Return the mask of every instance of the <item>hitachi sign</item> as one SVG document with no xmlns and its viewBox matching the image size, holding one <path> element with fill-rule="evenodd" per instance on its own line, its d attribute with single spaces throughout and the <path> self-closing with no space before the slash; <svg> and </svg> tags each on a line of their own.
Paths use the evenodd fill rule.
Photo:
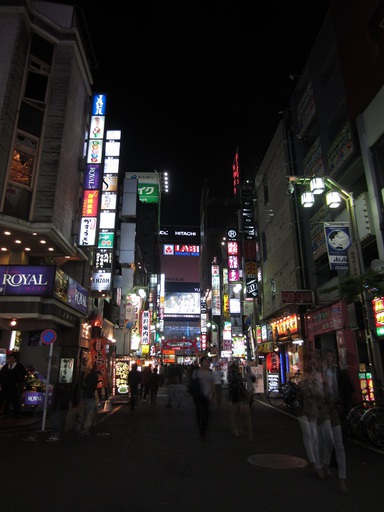
<svg viewBox="0 0 384 512">
<path fill-rule="evenodd" d="M 174 234 L 178 236 L 197 236 L 197 233 L 193 231 L 175 231 Z"/>
</svg>

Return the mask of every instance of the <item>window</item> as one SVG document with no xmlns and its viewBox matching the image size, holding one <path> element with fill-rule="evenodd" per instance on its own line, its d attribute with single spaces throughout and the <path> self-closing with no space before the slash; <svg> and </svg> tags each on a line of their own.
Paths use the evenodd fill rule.
<svg viewBox="0 0 384 512">
<path fill-rule="evenodd" d="M 11 168 L 9 180 L 15 183 L 23 185 L 30 188 L 32 183 L 33 171 L 35 157 L 15 148 L 13 155 L 12 163 Z"/>
</svg>

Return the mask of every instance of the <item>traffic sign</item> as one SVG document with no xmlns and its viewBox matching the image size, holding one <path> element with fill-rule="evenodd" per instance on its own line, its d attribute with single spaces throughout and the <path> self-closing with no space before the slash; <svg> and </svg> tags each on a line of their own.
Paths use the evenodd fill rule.
<svg viewBox="0 0 384 512">
<path fill-rule="evenodd" d="M 57 334 L 55 330 L 51 329 L 45 329 L 41 334 L 41 340 L 43 344 L 49 345 L 53 343 L 57 338 Z"/>
</svg>

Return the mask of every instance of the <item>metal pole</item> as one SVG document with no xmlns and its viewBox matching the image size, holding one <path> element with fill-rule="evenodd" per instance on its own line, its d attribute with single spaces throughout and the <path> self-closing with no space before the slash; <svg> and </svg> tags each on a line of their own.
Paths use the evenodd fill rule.
<svg viewBox="0 0 384 512">
<path fill-rule="evenodd" d="M 377 388 L 377 373 L 374 361 L 374 351 L 373 342 L 368 315 L 368 303 L 367 292 L 363 291 L 360 295 L 364 313 L 364 328 L 370 374 L 372 373 L 375 391 Z M 364 263 L 361 246 L 359 235 L 357 229 L 354 198 L 352 194 L 348 193 L 348 197 L 346 201 L 348 213 L 351 221 L 353 239 L 356 247 L 358 258 L 359 272 L 360 276 L 364 271 Z"/>
<path fill-rule="evenodd" d="M 51 369 L 51 365 L 53 349 L 53 343 L 50 344 L 48 363 L 47 374 L 45 389 L 44 404 L 43 414 L 42 425 L 42 431 L 46 430 L 45 429 L 46 420 L 48 403 L 49 387 L 50 375 Z"/>
</svg>

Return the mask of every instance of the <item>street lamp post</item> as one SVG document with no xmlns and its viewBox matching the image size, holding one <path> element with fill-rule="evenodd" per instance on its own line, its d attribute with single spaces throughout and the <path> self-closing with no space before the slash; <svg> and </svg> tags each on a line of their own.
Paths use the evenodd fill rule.
<svg viewBox="0 0 384 512">
<path fill-rule="evenodd" d="M 345 202 L 349 221 L 351 228 L 352 238 L 354 251 L 350 252 L 349 270 L 351 275 L 360 275 L 365 271 L 364 263 L 356 219 L 354 198 L 353 193 L 346 190 L 336 181 L 332 178 L 328 176 L 287 176 L 288 181 L 287 190 L 287 194 L 294 194 L 296 184 L 306 186 L 306 190 L 300 195 L 301 205 L 305 208 L 311 207 L 314 204 L 316 196 L 322 194 L 328 190 L 325 196 L 326 202 L 329 208 L 337 208 L 341 203 L 342 198 Z M 373 375 L 376 376 L 376 369 L 374 363 L 374 351 L 368 318 L 368 307 L 366 294 L 365 292 L 360 295 L 364 313 L 365 335 L 367 344 L 368 364 Z M 373 381 L 376 382 L 376 377 Z"/>
</svg>

